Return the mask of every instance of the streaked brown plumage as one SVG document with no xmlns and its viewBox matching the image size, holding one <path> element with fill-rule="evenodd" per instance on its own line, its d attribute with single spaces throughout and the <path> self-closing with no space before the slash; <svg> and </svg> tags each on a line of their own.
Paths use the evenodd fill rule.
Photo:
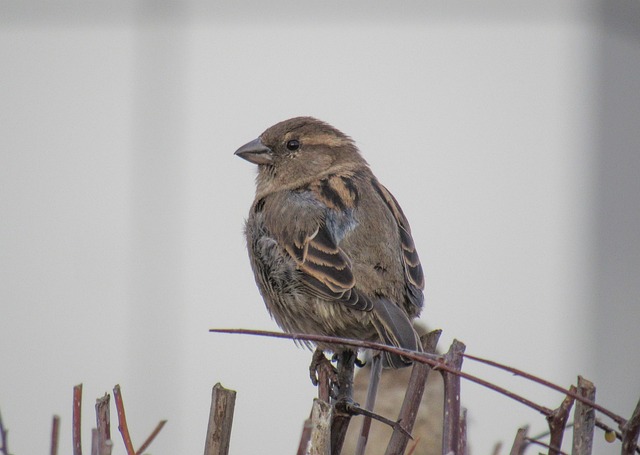
<svg viewBox="0 0 640 455">
<path fill-rule="evenodd" d="M 298 117 L 281 122 L 266 130 L 260 137 L 237 150 L 235 154 L 258 165 L 256 196 L 246 222 L 245 231 L 251 263 L 258 287 L 272 316 L 284 331 L 328 335 L 367 340 L 380 340 L 388 344 L 414 350 L 420 349 L 417 337 L 410 322 L 422 310 L 424 278 L 408 222 L 396 200 L 386 188 L 380 184 L 350 138 L 331 126 L 312 117 Z M 410 364 L 401 356 L 385 355 L 386 365 L 396 368 Z M 320 345 L 320 348 L 336 351 L 336 347 Z"/>
</svg>

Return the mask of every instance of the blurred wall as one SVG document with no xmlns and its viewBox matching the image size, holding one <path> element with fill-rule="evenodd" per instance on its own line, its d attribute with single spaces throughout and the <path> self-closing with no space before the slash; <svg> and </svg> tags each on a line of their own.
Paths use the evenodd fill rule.
<svg viewBox="0 0 640 455">
<path fill-rule="evenodd" d="M 638 394 L 640 371 L 640 199 L 640 2 L 602 2 L 597 32 L 598 86 L 595 96 L 597 103 L 594 114 L 597 158 L 594 179 L 594 228 L 593 257 L 594 269 L 593 292 L 593 321 L 592 342 L 595 379 L 599 385 L 599 397 L 628 418 L 637 403 L 627 397 Z"/>
<path fill-rule="evenodd" d="M 170 420 L 150 452 L 160 454 L 202 451 L 211 386 L 218 381 L 239 391 L 232 444 L 233 453 L 293 453 L 314 393 L 306 374 L 310 354 L 286 342 L 207 334 L 208 327 L 276 328 L 264 309 L 249 269 L 241 230 L 253 193 L 253 168 L 231 154 L 274 122 L 302 113 L 327 120 L 354 137 L 377 175 L 396 195 L 410 219 L 427 275 L 425 323 L 444 329 L 443 345 L 458 337 L 467 343 L 469 352 L 511 364 L 566 385 L 579 373 L 596 380 L 600 402 L 627 416 L 638 398 L 638 312 L 640 130 L 638 126 L 640 47 L 638 1 L 494 1 L 481 4 L 469 1 L 384 3 L 216 2 L 3 2 L 0 6 L 0 354 L 0 406 L 14 453 L 46 453 L 52 413 L 62 415 L 62 450 L 70 450 L 71 386 L 84 382 L 84 439 L 89 441 L 93 399 L 121 383 L 134 442 L 139 445 L 160 418 Z M 469 439 L 477 453 L 490 451 L 496 440 L 511 441 L 517 427 L 530 422 L 533 434 L 546 426 L 541 416 L 466 382 L 462 398 L 469 411 Z M 468 370 L 517 390 L 553 408 L 562 397 L 467 363 Z"/>
</svg>

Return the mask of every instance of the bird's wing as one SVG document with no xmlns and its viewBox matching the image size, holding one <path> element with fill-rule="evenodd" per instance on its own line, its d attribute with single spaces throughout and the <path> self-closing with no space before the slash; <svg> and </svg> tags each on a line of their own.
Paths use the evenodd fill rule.
<svg viewBox="0 0 640 455">
<path fill-rule="evenodd" d="M 305 291 L 315 296 L 334 301 L 362 311 L 370 311 L 373 307 L 372 302 L 365 296 L 355 290 L 355 280 L 350 259 L 338 244 L 341 239 L 337 239 L 335 229 L 328 227 L 334 224 L 334 218 L 346 217 L 344 223 L 348 224 L 348 214 L 355 203 L 356 196 L 341 177 L 330 176 L 311 185 L 306 192 L 288 193 L 286 201 L 278 201 L 279 210 L 268 213 L 279 213 L 280 219 L 272 218 L 266 220 L 269 229 L 283 249 L 296 263 Z M 293 220 L 283 224 L 282 219 Z"/>
<path fill-rule="evenodd" d="M 373 187 L 385 203 L 395 218 L 400 236 L 402 252 L 405 274 L 409 284 L 421 291 L 424 287 L 424 276 L 420 260 L 415 247 L 408 221 L 394 196 L 381 184 L 373 177 L 372 182 Z"/>
<path fill-rule="evenodd" d="M 324 223 L 322 223 L 310 234 L 299 237 L 293 241 L 284 245 L 286 251 L 296 262 L 299 269 L 302 273 L 301 277 L 309 292 L 313 295 L 345 304 L 355 309 L 367 311 L 372 308 L 372 303 L 354 290 L 355 282 L 351 267 L 351 262 L 342 249 L 337 246 Z"/>
</svg>

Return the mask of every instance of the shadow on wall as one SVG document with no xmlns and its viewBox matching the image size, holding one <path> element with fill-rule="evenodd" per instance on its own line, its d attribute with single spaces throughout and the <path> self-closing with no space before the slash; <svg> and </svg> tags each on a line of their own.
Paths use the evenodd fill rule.
<svg viewBox="0 0 640 455">
<path fill-rule="evenodd" d="M 595 108 L 596 132 L 596 176 L 594 217 L 595 240 L 594 251 L 593 334 L 615 334 L 615 336 L 593 338 L 593 367 L 599 377 L 592 378 L 600 385 L 598 392 L 599 399 L 625 415 L 631 414 L 640 374 L 640 351 L 637 347 L 640 340 L 640 247 L 640 1 L 601 1 L 601 19 L 598 38 L 600 45 L 597 66 L 599 72 Z"/>
</svg>

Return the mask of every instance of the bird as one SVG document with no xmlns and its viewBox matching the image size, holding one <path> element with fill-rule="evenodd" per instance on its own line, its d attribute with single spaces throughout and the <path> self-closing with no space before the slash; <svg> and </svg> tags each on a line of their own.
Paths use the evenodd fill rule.
<svg viewBox="0 0 640 455">
<path fill-rule="evenodd" d="M 396 199 L 377 179 L 353 140 L 330 124 L 312 117 L 295 117 L 270 126 L 259 137 L 236 150 L 235 155 L 257 166 L 256 191 L 244 229 L 251 266 L 257 286 L 271 316 L 285 332 L 324 335 L 378 342 L 413 351 L 421 351 L 421 345 L 410 320 L 419 316 L 423 307 L 424 274 L 407 219 Z M 401 368 L 411 364 L 411 360 L 399 354 L 384 352 L 382 362 L 386 368 Z M 333 352 L 335 356 L 353 347 L 316 343 L 316 352 Z"/>
</svg>

